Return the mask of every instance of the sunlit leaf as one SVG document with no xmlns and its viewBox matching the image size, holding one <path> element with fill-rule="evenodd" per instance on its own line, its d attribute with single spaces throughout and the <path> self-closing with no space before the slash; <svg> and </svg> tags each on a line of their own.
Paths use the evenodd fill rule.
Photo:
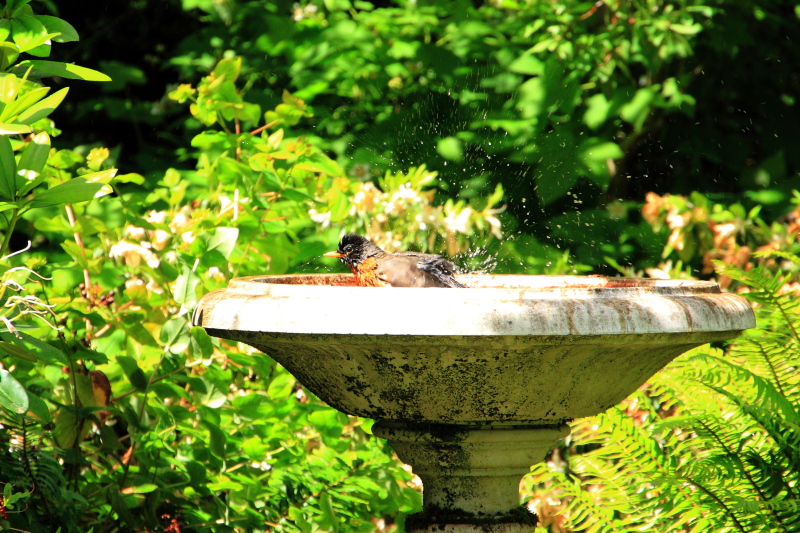
<svg viewBox="0 0 800 533">
<path fill-rule="evenodd" d="M 0 196 L 5 199 L 12 200 L 16 193 L 16 163 L 14 154 L 9 139 L 5 136 L 0 136 Z"/>
<path fill-rule="evenodd" d="M 94 198 L 96 193 L 103 187 L 103 183 L 93 183 L 89 182 L 83 178 L 73 178 L 73 179 L 42 192 L 36 195 L 31 203 L 31 207 L 44 207 L 69 203 L 76 203 L 88 201 Z"/>
<path fill-rule="evenodd" d="M 0 341 L 0 351 L 4 352 L 8 355 L 24 360 L 34 362 L 38 361 L 35 355 L 24 348 L 7 342 Z"/>
<path fill-rule="evenodd" d="M 79 37 L 77 32 L 73 26 L 67 22 L 59 18 L 47 15 L 35 15 L 35 18 L 44 25 L 48 32 L 53 33 L 58 33 L 59 35 L 53 37 L 53 41 L 60 43 L 74 41 L 78 41 Z"/>
<path fill-rule="evenodd" d="M 7 369 L 0 369 L 0 404 L 2 407 L 18 414 L 23 414 L 28 411 L 29 403 L 28 396 L 23 385 L 13 377 Z"/>
<path fill-rule="evenodd" d="M 52 76 L 58 76 L 69 79 L 75 79 L 89 81 L 111 81 L 111 78 L 104 74 L 92 69 L 72 64 L 41 60 L 31 60 L 20 62 L 15 70 L 24 73 L 30 66 L 34 66 L 34 70 L 29 77 L 38 78 Z"/>
<path fill-rule="evenodd" d="M 69 88 L 65 87 L 21 112 L 15 121 L 24 124 L 31 124 L 51 114 L 61 103 L 66 96 Z"/>
<path fill-rule="evenodd" d="M 14 124 L 0 123 L 0 135 L 27 134 L 32 132 L 31 126 L 22 124 Z"/>
</svg>

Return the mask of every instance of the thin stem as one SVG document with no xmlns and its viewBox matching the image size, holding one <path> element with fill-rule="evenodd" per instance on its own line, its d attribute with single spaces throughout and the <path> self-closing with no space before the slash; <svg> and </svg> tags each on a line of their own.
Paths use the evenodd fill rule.
<svg viewBox="0 0 800 533">
<path fill-rule="evenodd" d="M 0 257 L 4 257 L 7 255 L 10 244 L 11 237 L 17 223 L 21 215 L 20 209 L 13 209 L 11 220 L 8 223 L 6 233 L 3 240 L 2 244 L 0 247 Z"/>
<path fill-rule="evenodd" d="M 70 225 L 75 230 L 76 226 L 76 218 L 74 210 L 70 204 L 65 204 L 65 207 Z M 73 235 L 76 243 L 80 249 L 85 263 L 87 259 L 84 245 L 79 231 L 74 231 Z M 90 274 L 87 268 L 83 267 L 83 271 L 85 287 L 88 292 L 91 286 L 91 281 Z"/>
</svg>

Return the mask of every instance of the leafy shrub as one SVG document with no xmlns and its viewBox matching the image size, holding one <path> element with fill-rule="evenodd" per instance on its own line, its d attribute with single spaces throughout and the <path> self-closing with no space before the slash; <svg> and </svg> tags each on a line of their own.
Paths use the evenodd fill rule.
<svg viewBox="0 0 800 533">
<path fill-rule="evenodd" d="M 797 410 L 800 381 L 795 370 L 800 359 L 798 288 L 796 274 L 800 257 L 784 252 L 759 252 L 762 263 L 748 270 L 724 264 L 719 273 L 738 282 L 756 309 L 758 328 L 748 331 L 724 350 L 702 347 L 680 356 L 625 402 L 603 414 L 575 421 L 569 442 L 554 451 L 547 462 L 535 466 L 525 481 L 526 498 L 540 516 L 542 531 L 639 531 L 643 528 L 661 531 L 794 531 L 800 523 L 796 487 L 800 476 L 798 452 L 800 414 Z M 770 259 L 780 259 L 793 265 L 795 273 L 770 272 Z"/>
</svg>

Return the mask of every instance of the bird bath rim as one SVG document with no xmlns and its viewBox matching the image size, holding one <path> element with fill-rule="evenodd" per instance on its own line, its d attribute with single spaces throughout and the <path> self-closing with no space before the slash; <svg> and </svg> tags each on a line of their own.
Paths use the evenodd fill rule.
<svg viewBox="0 0 800 533">
<path fill-rule="evenodd" d="M 664 280 L 594 276 L 462 275 L 457 278 L 469 286 L 465 288 L 428 288 L 356 287 L 351 274 L 295 274 L 275 276 L 255 276 L 232 279 L 226 289 L 209 292 L 198 304 L 193 321 L 197 325 L 220 330 L 243 330 L 257 332 L 344 335 L 504 336 L 619 335 L 737 331 L 754 327 L 755 323 L 749 304 L 740 296 L 722 292 L 716 283 L 704 281 Z"/>
</svg>

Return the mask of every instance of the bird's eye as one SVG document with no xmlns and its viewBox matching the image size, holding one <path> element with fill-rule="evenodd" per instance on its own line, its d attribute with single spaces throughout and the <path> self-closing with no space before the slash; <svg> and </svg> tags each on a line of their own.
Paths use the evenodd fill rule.
<svg viewBox="0 0 800 533">
<path fill-rule="evenodd" d="M 349 244 L 343 248 L 344 253 L 345 252 L 349 252 L 353 250 L 353 246 Z"/>
</svg>

